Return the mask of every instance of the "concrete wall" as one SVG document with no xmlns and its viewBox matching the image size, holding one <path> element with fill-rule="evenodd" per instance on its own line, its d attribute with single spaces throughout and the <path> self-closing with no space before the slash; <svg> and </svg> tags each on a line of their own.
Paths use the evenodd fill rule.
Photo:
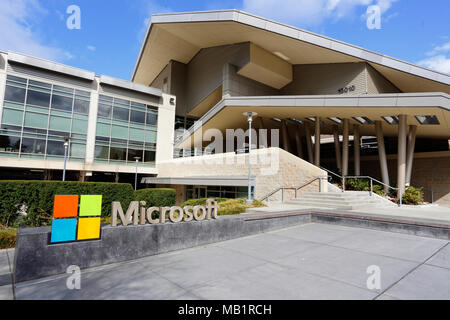
<svg viewBox="0 0 450 320">
<path fill-rule="evenodd" d="M 371 66 L 369 64 L 365 64 L 366 66 L 367 86 L 367 90 L 368 94 L 389 93 L 400 93 L 401 91 L 390 82 Z"/>
<path fill-rule="evenodd" d="M 256 185 L 255 194 L 257 199 L 259 199 L 276 189 L 282 186 L 299 186 L 308 181 L 318 176 L 327 176 L 326 172 L 311 164 L 279 148 L 258 149 L 252 152 L 252 173 L 256 178 Z M 158 177 L 162 178 L 177 177 L 182 177 L 235 176 L 242 177 L 248 176 L 248 154 L 225 153 L 207 156 L 202 156 L 187 158 L 181 158 L 166 162 L 157 164 Z M 319 182 L 315 181 L 300 191 L 300 195 L 303 192 L 319 192 Z M 281 194 L 280 192 L 269 199 L 276 201 L 281 200 Z M 294 196 L 294 192 L 288 192 L 285 199 L 289 199 Z"/>
</svg>

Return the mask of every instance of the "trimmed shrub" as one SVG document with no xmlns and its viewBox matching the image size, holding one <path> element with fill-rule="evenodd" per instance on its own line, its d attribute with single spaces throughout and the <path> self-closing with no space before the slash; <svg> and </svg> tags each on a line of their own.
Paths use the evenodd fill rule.
<svg viewBox="0 0 450 320">
<path fill-rule="evenodd" d="M 188 206 L 205 205 L 206 205 L 206 202 L 207 198 L 202 198 L 198 199 L 194 199 L 188 200 L 181 205 L 181 207 Z M 225 198 L 215 198 L 213 199 L 219 203 L 229 200 Z"/>
<path fill-rule="evenodd" d="M 246 205 L 246 199 L 235 199 L 215 198 L 214 200 L 218 202 L 218 215 L 230 215 L 244 213 L 247 208 L 262 207 L 267 206 L 262 202 L 253 198 L 253 205 Z M 195 199 L 189 200 L 182 204 L 181 207 L 188 206 L 205 205 L 207 198 L 203 198 L 199 199 Z"/>
<path fill-rule="evenodd" d="M 384 187 L 380 185 L 373 185 L 373 192 L 374 192 L 379 195 L 384 197 L 385 195 Z"/>
<path fill-rule="evenodd" d="M 51 224 L 54 199 L 54 195 L 102 195 L 102 217 L 110 216 L 111 212 L 111 203 L 114 201 L 120 201 L 123 207 L 127 207 L 134 197 L 134 190 L 130 184 L 86 182 L 37 181 L 0 181 L 0 224 L 7 226 L 17 226 L 20 224 L 31 227 L 37 227 Z M 21 211 L 26 211 L 26 216 L 21 216 Z"/>
<path fill-rule="evenodd" d="M 411 186 L 409 186 L 405 191 L 402 197 L 402 203 L 404 204 L 408 204 L 417 205 L 423 203 L 424 199 L 423 189 L 421 188 L 415 188 Z"/>
<path fill-rule="evenodd" d="M 369 185 L 369 181 L 366 179 L 350 178 L 352 179 L 347 179 L 346 182 L 345 180 L 346 190 L 365 191 L 369 191 L 370 189 Z"/>
<path fill-rule="evenodd" d="M 136 190 L 134 193 L 134 201 L 146 201 L 146 207 L 162 207 L 169 206 L 167 207 L 175 206 L 176 202 L 176 192 L 174 189 L 166 188 L 155 188 L 151 189 L 146 189 Z"/>
<path fill-rule="evenodd" d="M 0 249 L 6 249 L 15 247 L 17 233 L 17 229 L 11 228 L 4 228 L 0 227 Z"/>
</svg>

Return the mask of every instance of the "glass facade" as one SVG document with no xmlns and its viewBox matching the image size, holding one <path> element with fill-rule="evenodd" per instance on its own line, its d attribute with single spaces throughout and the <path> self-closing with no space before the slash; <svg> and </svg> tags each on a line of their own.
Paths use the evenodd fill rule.
<svg viewBox="0 0 450 320">
<path fill-rule="evenodd" d="M 195 186 L 189 185 L 191 186 L 186 186 L 186 200 L 194 199 L 207 198 L 227 198 L 231 199 L 242 198 L 248 198 L 248 187 L 223 186 Z M 252 188 L 252 196 L 254 193 L 253 186 Z"/>
<path fill-rule="evenodd" d="M 60 86 L 49 83 L 8 75 L 5 90 L 0 133 L 0 156 L 10 156 L 26 158 L 55 159 L 64 159 L 64 137 L 70 137 L 70 143 L 68 151 L 68 161 L 84 161 L 85 157 L 90 99 L 90 92 L 73 88 Z"/>
<path fill-rule="evenodd" d="M 150 166 L 154 166 L 156 151 L 157 123 L 158 115 L 157 107 L 104 95 L 100 95 L 99 100 L 96 134 L 95 153 L 95 162 L 104 163 L 122 163 L 135 164 L 136 157 L 139 157 L 139 161 Z"/>
</svg>

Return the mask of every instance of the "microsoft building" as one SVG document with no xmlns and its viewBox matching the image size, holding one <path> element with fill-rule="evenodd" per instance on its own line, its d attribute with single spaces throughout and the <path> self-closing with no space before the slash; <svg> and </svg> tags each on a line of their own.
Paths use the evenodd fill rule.
<svg viewBox="0 0 450 320">
<path fill-rule="evenodd" d="M 135 66 L 131 82 L 121 80 L 11 52 L 0 54 L 0 174 L 2 179 L 60 179 L 66 143 L 68 147 L 67 169 L 71 180 L 131 182 L 136 166 L 143 185 L 176 188 L 178 203 L 190 198 L 211 197 L 245 197 L 247 193 L 249 157 L 247 150 L 250 143 L 256 156 L 268 156 L 269 164 L 256 161 L 250 176 L 254 198 L 280 197 L 274 191 L 287 186 L 306 186 L 305 190 L 327 192 L 333 187 L 321 179 L 325 176 L 370 176 L 403 192 L 408 185 L 424 188 L 427 200 L 450 204 L 450 76 L 323 36 L 236 10 L 161 14 L 153 16 Z M 253 127 L 259 131 L 251 140 L 227 139 L 228 131 L 249 128 L 245 112 L 253 112 Z"/>
</svg>

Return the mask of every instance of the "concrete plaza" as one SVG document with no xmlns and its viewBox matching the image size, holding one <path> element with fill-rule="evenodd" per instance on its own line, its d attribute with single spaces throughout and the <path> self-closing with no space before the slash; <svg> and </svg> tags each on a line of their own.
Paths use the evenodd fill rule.
<svg viewBox="0 0 450 320">
<path fill-rule="evenodd" d="M 68 290 L 66 284 L 67 274 L 17 284 L 15 288 L 15 299 L 249 299 L 253 300 L 264 299 L 450 299 L 450 246 L 449 241 L 403 234 L 325 224 L 310 223 L 285 229 L 139 259 L 134 261 L 81 270 L 81 290 Z M 367 289 L 367 267 L 377 265 L 381 271 L 381 289 Z"/>
</svg>

